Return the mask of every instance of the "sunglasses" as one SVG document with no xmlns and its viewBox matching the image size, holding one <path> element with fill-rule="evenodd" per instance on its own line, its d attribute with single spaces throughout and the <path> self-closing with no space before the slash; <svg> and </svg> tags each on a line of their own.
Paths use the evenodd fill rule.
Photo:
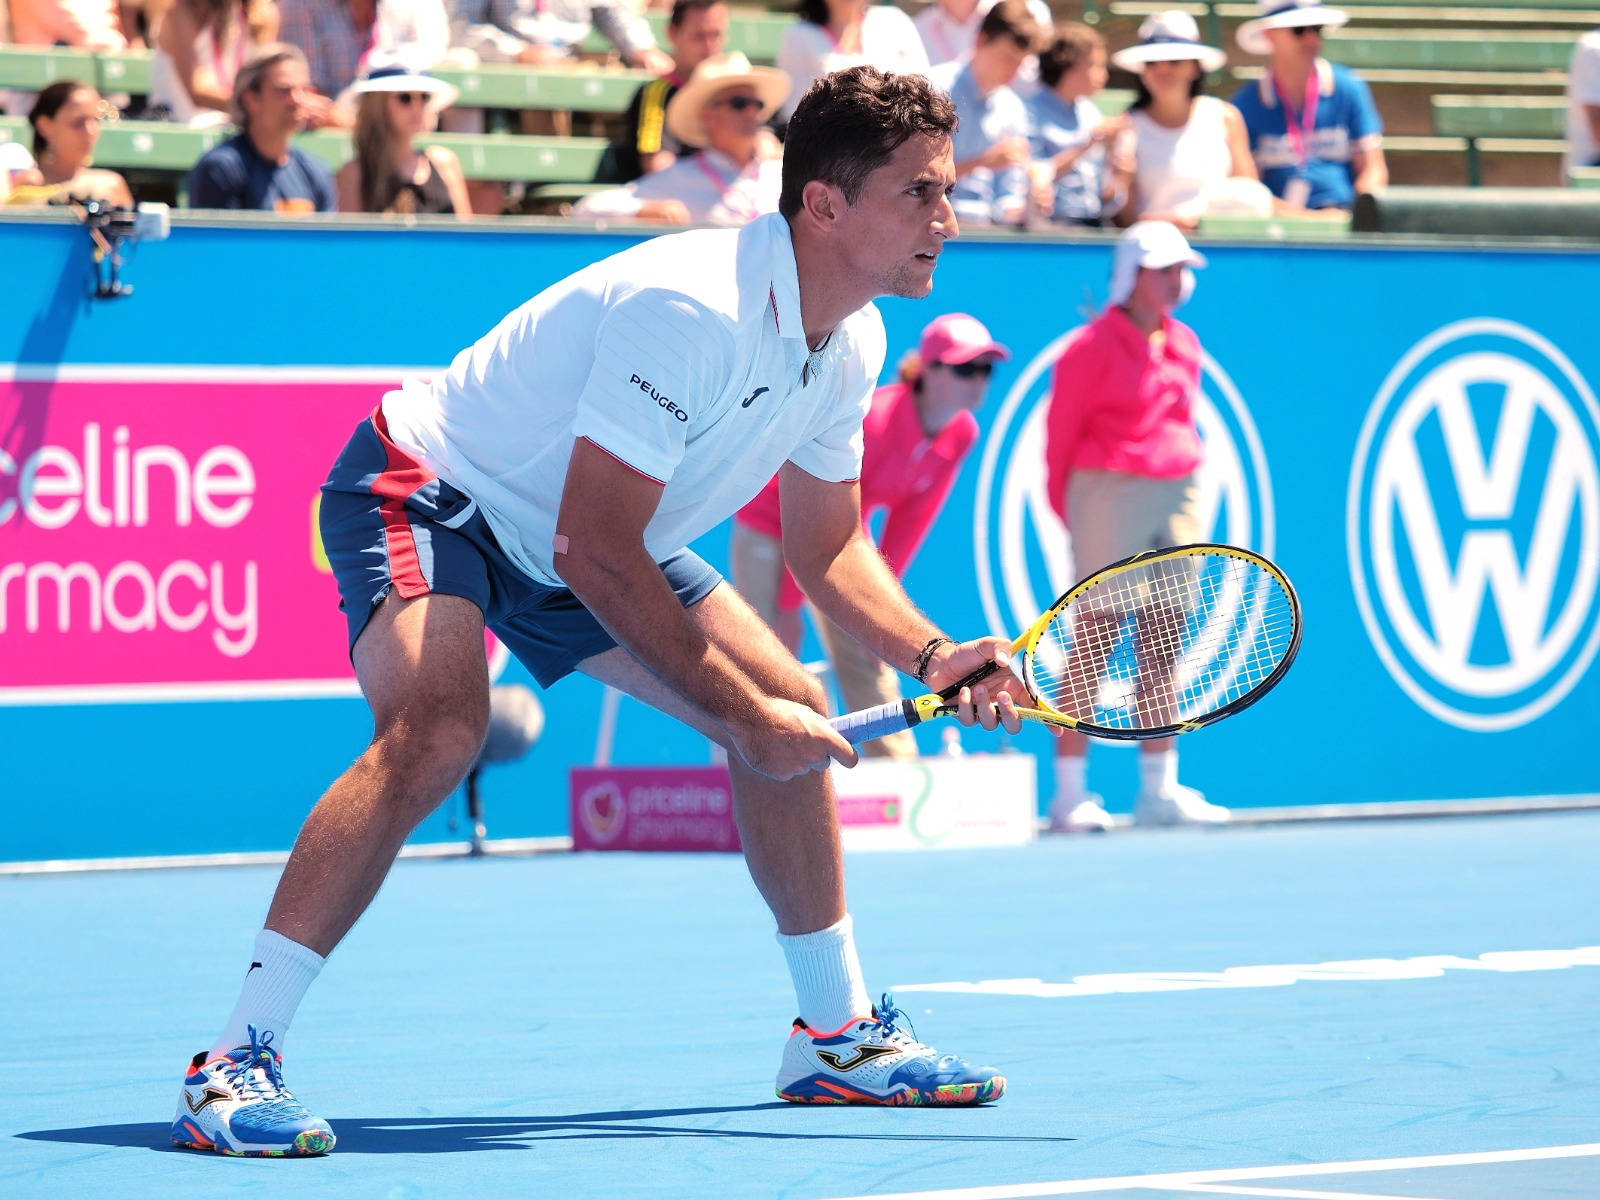
<svg viewBox="0 0 1600 1200">
<path fill-rule="evenodd" d="M 989 378 L 993 371 L 994 363 L 987 361 L 970 361 L 954 364 L 938 364 L 946 367 L 957 379 Z"/>
<path fill-rule="evenodd" d="M 425 104 L 428 98 L 427 93 L 407 92 L 392 93 L 399 104 L 409 106 L 414 103 Z"/>
<path fill-rule="evenodd" d="M 736 112 L 743 112 L 749 110 L 759 110 L 762 106 L 762 102 L 758 97 L 743 95 L 734 95 L 714 101 L 717 106 L 724 106 Z"/>
<path fill-rule="evenodd" d="M 1293 27 L 1289 31 L 1294 37 L 1299 38 L 1314 34 L 1320 37 L 1324 31 L 1324 27 L 1316 25 L 1309 25 L 1305 26 Z"/>
</svg>

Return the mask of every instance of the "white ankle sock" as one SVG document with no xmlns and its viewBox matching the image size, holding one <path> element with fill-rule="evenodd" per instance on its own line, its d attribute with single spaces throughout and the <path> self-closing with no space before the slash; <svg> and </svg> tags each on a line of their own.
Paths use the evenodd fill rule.
<svg viewBox="0 0 1600 1200">
<path fill-rule="evenodd" d="M 1139 760 L 1141 791 L 1148 795 L 1168 794 L 1177 783 L 1177 751 L 1173 749 L 1155 753 L 1140 753 Z"/>
<path fill-rule="evenodd" d="M 1055 801 L 1064 807 L 1069 807 L 1082 801 L 1086 795 L 1086 779 L 1087 757 L 1083 755 L 1058 755 L 1054 761 L 1055 785 Z"/>
<path fill-rule="evenodd" d="M 853 938 L 853 920 L 847 913 L 840 921 L 824 929 L 801 935 L 776 935 L 785 954 L 797 997 L 801 1019 L 811 1029 L 826 1033 L 834 1032 L 857 1018 L 870 1016 L 871 1006 Z"/>
<path fill-rule="evenodd" d="M 268 929 L 262 929 L 255 942 L 253 960 L 247 973 L 241 993 L 233 1012 L 211 1051 L 212 1058 L 249 1043 L 248 1026 L 254 1026 L 262 1037 L 270 1031 L 273 1036 L 272 1049 L 281 1054 L 288 1027 L 305 993 L 322 968 L 325 959 L 304 946 Z"/>
</svg>

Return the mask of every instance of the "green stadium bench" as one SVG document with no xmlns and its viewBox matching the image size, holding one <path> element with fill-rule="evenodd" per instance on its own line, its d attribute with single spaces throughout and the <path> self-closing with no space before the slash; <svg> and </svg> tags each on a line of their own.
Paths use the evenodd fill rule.
<svg viewBox="0 0 1600 1200">
<path fill-rule="evenodd" d="M 62 47 L 29 47 L 0 45 L 0 87 L 32 91 L 40 90 L 58 79 L 74 79 L 93 84 L 96 78 L 94 55 L 88 52 Z"/>
<path fill-rule="evenodd" d="M 1481 180 L 1480 152 L 1561 154 L 1564 147 L 1565 99 L 1559 96 L 1436 96 L 1431 98 L 1434 127 L 1438 134 L 1461 137 L 1465 143 L 1467 178 L 1469 185 L 1477 187 Z"/>
<path fill-rule="evenodd" d="M 1274 216 L 1262 218 L 1247 216 L 1202 216 L 1197 231 L 1199 237 L 1210 239 L 1260 241 L 1322 241 L 1345 239 L 1351 234 L 1349 218 L 1326 216 Z"/>
<path fill-rule="evenodd" d="M 724 49 L 728 51 L 742 51 L 753 63 L 770 65 L 775 62 L 783 31 L 797 19 L 793 14 L 773 13 L 751 9 L 742 10 L 735 8 L 730 15 L 729 29 Z M 582 44 L 582 50 L 587 54 L 604 55 L 614 50 L 611 44 L 597 33 L 591 33 Z M 667 14 L 650 11 L 645 17 L 659 45 L 666 46 L 665 33 Z"/>
<path fill-rule="evenodd" d="M 1600 166 L 1590 166 L 1586 167 L 1572 167 L 1568 169 L 1568 180 L 1572 187 L 1583 189 L 1600 189 Z"/>
<path fill-rule="evenodd" d="M 654 77 L 646 71 L 540 70 L 509 64 L 485 64 L 473 69 L 436 68 L 432 74 L 455 85 L 462 93 L 457 103 L 464 107 L 517 110 L 522 109 L 566 110 L 608 114 L 626 112 L 639 88 Z"/>
<path fill-rule="evenodd" d="M 606 139 L 587 137 L 542 137 L 505 134 L 457 134 L 436 132 L 418 141 L 445 146 L 457 153 L 467 179 L 555 183 L 603 181 L 614 174 L 612 148 Z M 184 175 L 205 151 L 233 135 L 231 129 L 194 130 L 169 123 L 128 120 L 105 124 L 96 150 L 95 163 L 113 169 Z M 325 130 L 300 135 L 295 142 L 335 170 L 352 156 L 349 133 Z M 0 141 L 25 140 L 30 136 L 25 117 L 0 117 Z"/>
</svg>

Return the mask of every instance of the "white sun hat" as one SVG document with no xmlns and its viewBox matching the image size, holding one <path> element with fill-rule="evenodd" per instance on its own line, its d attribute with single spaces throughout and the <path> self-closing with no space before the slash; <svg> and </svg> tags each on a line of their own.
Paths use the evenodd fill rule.
<svg viewBox="0 0 1600 1200">
<path fill-rule="evenodd" d="M 1271 44 L 1265 35 L 1267 30 L 1275 28 L 1291 28 L 1315 26 L 1326 28 L 1339 28 L 1348 22 L 1349 14 L 1342 10 L 1326 7 L 1317 0 L 1261 0 L 1262 16 L 1240 25 L 1236 32 L 1236 41 L 1240 48 L 1253 55 L 1265 56 L 1271 54 Z"/>
<path fill-rule="evenodd" d="M 1204 73 L 1218 71 L 1227 61 L 1226 53 L 1218 48 L 1204 45 L 1201 41 L 1198 25 L 1192 16 L 1179 10 L 1170 10 L 1147 17 L 1138 29 L 1138 43 L 1111 55 L 1112 65 L 1137 74 L 1148 62 L 1198 60 Z"/>
<path fill-rule="evenodd" d="M 371 68 L 366 75 L 344 90 L 338 99 L 341 104 L 353 104 L 356 98 L 362 95 L 376 93 L 419 93 L 427 96 L 426 106 L 430 115 L 436 118 L 439 113 L 454 104 L 459 96 L 459 90 L 454 85 L 401 64 L 395 63 Z"/>
<path fill-rule="evenodd" d="M 1112 272 L 1109 290 L 1109 302 L 1114 305 L 1123 304 L 1132 292 L 1140 268 L 1160 269 L 1181 263 L 1187 268 L 1204 268 L 1207 260 L 1192 248 L 1180 230 L 1170 222 L 1157 220 L 1138 221 L 1125 230 L 1119 238 L 1114 251 Z M 1187 276 L 1185 292 L 1192 288 L 1192 276 Z"/>
<path fill-rule="evenodd" d="M 760 118 L 766 122 L 789 94 L 791 85 L 788 75 L 780 69 L 753 66 L 743 53 L 733 51 L 708 57 L 695 68 L 688 81 L 673 96 L 666 109 L 665 120 L 669 132 L 684 145 L 704 148 L 707 142 L 707 135 L 702 118 L 704 105 L 720 91 L 737 86 L 746 86 L 754 90 L 762 105 Z"/>
</svg>

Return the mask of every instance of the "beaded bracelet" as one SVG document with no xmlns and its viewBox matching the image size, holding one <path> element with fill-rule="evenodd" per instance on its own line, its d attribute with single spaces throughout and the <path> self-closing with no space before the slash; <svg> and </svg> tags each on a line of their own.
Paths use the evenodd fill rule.
<svg viewBox="0 0 1600 1200">
<path fill-rule="evenodd" d="M 950 644 L 951 639 L 941 636 L 936 636 L 928 641 L 915 658 L 913 675 L 920 682 L 926 683 L 926 673 L 930 665 L 932 655 L 938 647 L 944 644 Z"/>
</svg>

